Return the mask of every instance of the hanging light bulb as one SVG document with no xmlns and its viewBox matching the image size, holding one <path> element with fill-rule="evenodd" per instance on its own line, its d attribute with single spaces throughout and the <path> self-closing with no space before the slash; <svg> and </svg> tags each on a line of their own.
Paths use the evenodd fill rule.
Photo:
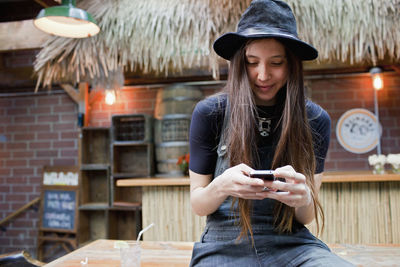
<svg viewBox="0 0 400 267">
<path fill-rule="evenodd" d="M 105 101 L 107 105 L 113 105 L 115 103 L 116 99 L 115 91 L 111 89 L 107 89 L 106 91 L 105 89 Z"/>
<path fill-rule="evenodd" d="M 375 90 L 381 90 L 383 88 L 384 84 L 383 85 L 382 69 L 378 67 L 375 67 L 370 70 L 370 73 L 372 77 L 373 86 Z"/>
</svg>

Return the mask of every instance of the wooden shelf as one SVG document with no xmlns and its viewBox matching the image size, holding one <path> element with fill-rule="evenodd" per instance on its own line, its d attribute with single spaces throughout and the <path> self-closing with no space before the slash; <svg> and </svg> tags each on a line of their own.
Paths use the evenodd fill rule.
<svg viewBox="0 0 400 267">
<path fill-rule="evenodd" d="M 396 174 L 390 173 L 380 175 L 374 174 L 370 171 L 348 171 L 346 172 L 328 172 L 324 173 L 323 183 L 330 183 L 353 182 L 377 182 L 396 181 L 400 181 L 400 174 Z M 171 177 L 169 178 L 127 178 L 119 180 L 116 183 L 118 187 L 130 187 L 153 186 L 181 186 L 190 185 L 190 181 L 189 177 Z"/>
<path fill-rule="evenodd" d="M 109 207 L 108 203 L 105 203 L 100 202 L 96 203 L 90 203 L 84 204 L 79 206 L 79 210 L 104 210 L 108 208 Z"/>
<path fill-rule="evenodd" d="M 81 168 L 80 169 L 84 171 L 89 170 L 108 170 L 110 165 L 108 164 L 81 164 Z"/>
</svg>

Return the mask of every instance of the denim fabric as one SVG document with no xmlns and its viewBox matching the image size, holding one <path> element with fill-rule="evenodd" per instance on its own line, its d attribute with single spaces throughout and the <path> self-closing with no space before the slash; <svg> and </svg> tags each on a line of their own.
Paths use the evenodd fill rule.
<svg viewBox="0 0 400 267">
<path fill-rule="evenodd" d="M 354 266 L 331 252 L 327 246 L 321 241 L 316 238 L 304 227 L 295 233 L 288 235 L 280 235 L 273 231 L 272 227 L 267 225 L 253 225 L 254 237 L 254 245 L 253 247 L 250 238 L 237 240 L 240 230 L 237 226 L 216 226 L 213 222 L 209 222 L 206 227 L 200 242 L 196 242 L 193 251 L 192 260 L 190 266 L 202 267 L 221 266 L 241 266 L 245 267 L 260 266 L 311 266 L 321 266 L 325 267 L 334 266 Z"/>
<path fill-rule="evenodd" d="M 318 266 L 328 267 L 332 266 L 354 266 L 331 252 L 329 248 L 320 240 L 313 236 L 305 226 L 295 221 L 292 233 L 288 234 L 280 234 L 274 230 L 273 219 L 273 211 L 276 201 L 271 199 L 257 200 L 253 201 L 253 209 L 251 218 L 254 242 L 253 246 L 250 236 L 239 240 L 240 228 L 237 224 L 238 213 L 232 205 L 232 198 L 228 197 L 213 214 L 208 215 L 206 226 L 200 241 L 195 243 L 193 250 L 190 266 L 203 267 L 209 267 L 236 266 L 240 267 L 267 266 L 303 266 L 307 267 Z M 224 143 L 224 133 L 222 132 L 218 149 L 218 158 L 214 178 L 219 175 L 230 165 L 227 156 L 227 147 Z M 263 147 L 258 150 L 261 161 L 261 168 L 270 169 L 274 148 L 270 147 Z M 223 130 L 226 128 L 229 116 L 225 116 Z M 225 112 L 229 112 L 228 106 Z"/>
</svg>

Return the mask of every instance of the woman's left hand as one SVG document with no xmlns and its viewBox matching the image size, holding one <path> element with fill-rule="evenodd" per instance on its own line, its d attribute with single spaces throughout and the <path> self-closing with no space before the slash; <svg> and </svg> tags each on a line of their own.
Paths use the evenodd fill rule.
<svg viewBox="0 0 400 267">
<path fill-rule="evenodd" d="M 287 182 L 276 180 L 272 182 L 270 181 L 265 181 L 265 187 L 270 190 L 258 192 L 257 195 L 277 200 L 291 207 L 296 208 L 306 206 L 310 204 L 312 199 L 311 196 L 311 191 L 309 187 L 306 183 L 306 177 L 301 173 L 297 173 L 292 166 L 289 165 L 275 169 L 274 174 L 275 178 L 284 178 Z"/>
</svg>

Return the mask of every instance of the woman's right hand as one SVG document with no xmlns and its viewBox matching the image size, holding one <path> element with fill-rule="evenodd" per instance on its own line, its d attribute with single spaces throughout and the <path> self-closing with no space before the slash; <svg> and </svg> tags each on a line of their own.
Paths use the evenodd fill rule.
<svg viewBox="0 0 400 267">
<path fill-rule="evenodd" d="M 249 173 L 254 169 L 243 163 L 227 169 L 219 176 L 214 179 L 214 182 L 218 184 L 217 188 L 219 189 L 221 193 L 225 195 L 226 197 L 231 196 L 240 198 L 245 199 L 254 199 L 259 200 L 264 198 L 256 194 L 259 193 L 263 190 L 264 186 L 264 182 L 262 179 L 249 177 Z"/>
</svg>

